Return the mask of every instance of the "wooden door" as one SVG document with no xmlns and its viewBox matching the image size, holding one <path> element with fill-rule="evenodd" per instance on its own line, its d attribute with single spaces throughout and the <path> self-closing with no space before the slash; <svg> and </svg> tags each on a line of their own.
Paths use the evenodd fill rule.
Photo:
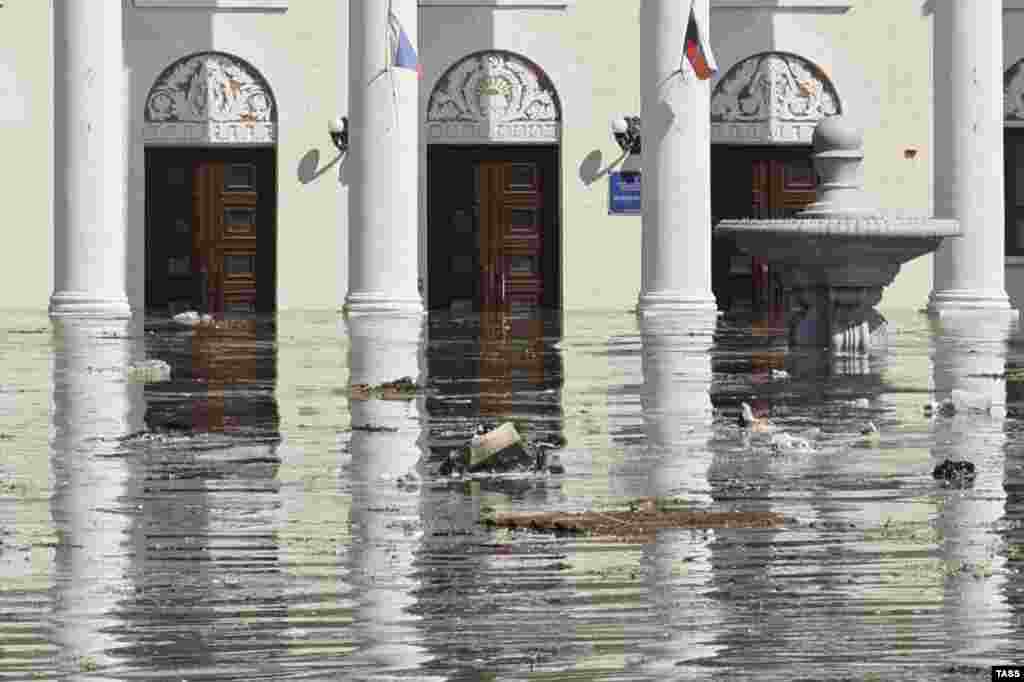
<svg viewBox="0 0 1024 682">
<path fill-rule="evenodd" d="M 536 146 L 487 146 L 429 145 L 428 150 L 427 202 L 428 206 L 428 307 L 466 313 L 485 309 L 518 310 L 539 306 L 549 310 L 560 307 L 560 255 L 558 147 Z"/>
<path fill-rule="evenodd" d="M 174 313 L 190 308 L 220 315 L 235 313 L 271 313 L 274 309 L 276 227 L 275 208 L 275 161 L 273 149 L 230 149 L 224 150 L 147 148 L 146 243 L 146 309 Z"/>
<path fill-rule="evenodd" d="M 201 280 L 206 286 L 206 308 L 215 315 L 222 315 L 227 312 L 256 312 L 258 299 L 257 280 L 258 193 L 255 184 L 255 169 L 252 163 L 227 162 L 220 160 L 202 160 L 195 166 L 194 197 L 197 229 L 194 233 L 193 255 Z"/>
<path fill-rule="evenodd" d="M 540 308 L 544 299 L 543 263 L 544 231 L 541 215 L 543 200 L 538 163 L 529 161 L 484 161 L 478 165 L 480 217 L 481 310 L 519 310 Z"/>
<path fill-rule="evenodd" d="M 749 218 L 776 219 L 789 217 L 816 200 L 817 182 L 809 148 L 744 148 L 714 147 L 712 158 L 712 223 L 725 218 Z M 716 297 L 725 308 L 749 306 L 757 310 L 777 311 L 784 306 L 778 278 L 771 270 L 766 260 L 740 251 L 731 239 L 716 239 L 713 248 L 713 276 Z M 749 190 L 749 204 L 735 200 Z"/>
</svg>

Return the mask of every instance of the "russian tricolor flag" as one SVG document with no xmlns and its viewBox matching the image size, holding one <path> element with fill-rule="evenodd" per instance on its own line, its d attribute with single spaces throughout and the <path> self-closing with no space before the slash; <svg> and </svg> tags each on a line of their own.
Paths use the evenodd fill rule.
<svg viewBox="0 0 1024 682">
<path fill-rule="evenodd" d="M 684 44 L 685 57 L 689 60 L 698 78 L 704 80 L 711 78 L 718 70 L 714 57 L 706 40 L 705 34 L 698 23 L 691 1 L 691 6 Z"/>
<path fill-rule="evenodd" d="M 421 76 L 422 72 L 417 53 L 397 17 L 390 10 L 388 14 L 389 34 L 391 41 L 391 48 L 392 66 L 414 70 Z"/>
</svg>

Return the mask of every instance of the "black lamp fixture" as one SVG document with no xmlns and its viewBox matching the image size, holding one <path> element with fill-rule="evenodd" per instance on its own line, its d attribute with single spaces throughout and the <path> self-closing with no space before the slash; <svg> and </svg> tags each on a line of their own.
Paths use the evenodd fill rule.
<svg viewBox="0 0 1024 682">
<path fill-rule="evenodd" d="M 347 152 L 349 147 L 349 122 L 347 116 L 340 116 L 329 122 L 328 127 L 328 131 L 332 141 L 336 148 L 342 152 Z"/>
<path fill-rule="evenodd" d="M 613 136 L 623 151 L 632 154 L 641 154 L 641 119 L 637 116 L 624 116 L 612 120 L 611 125 Z"/>
</svg>

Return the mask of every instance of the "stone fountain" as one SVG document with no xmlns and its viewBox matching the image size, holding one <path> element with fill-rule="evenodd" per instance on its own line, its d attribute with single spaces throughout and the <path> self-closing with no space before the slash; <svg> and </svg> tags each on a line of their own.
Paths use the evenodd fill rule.
<svg viewBox="0 0 1024 682">
<path fill-rule="evenodd" d="M 957 220 L 887 216 L 870 204 L 862 190 L 863 174 L 862 133 L 840 115 L 822 119 L 813 133 L 814 165 L 820 179 L 815 202 L 791 218 L 722 220 L 715 231 L 732 235 L 741 251 L 767 259 L 780 275 L 791 317 L 788 325 L 791 344 L 827 347 L 838 353 L 864 353 L 885 341 L 885 319 L 873 308 L 881 299 L 883 288 L 892 282 L 903 263 L 936 250 L 944 238 L 960 236 L 960 228 Z"/>
</svg>

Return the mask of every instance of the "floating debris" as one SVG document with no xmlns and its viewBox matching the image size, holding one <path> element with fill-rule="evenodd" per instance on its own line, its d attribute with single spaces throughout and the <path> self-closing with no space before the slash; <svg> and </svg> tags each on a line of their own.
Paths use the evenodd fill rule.
<svg viewBox="0 0 1024 682">
<path fill-rule="evenodd" d="M 352 400 L 412 400 L 422 388 L 410 377 L 406 376 L 389 382 L 385 382 L 378 385 L 360 384 L 351 385 L 349 393 Z"/>
<path fill-rule="evenodd" d="M 742 401 L 741 406 L 741 413 L 739 419 L 740 426 L 751 429 L 756 432 L 766 432 L 774 430 L 774 427 L 767 418 L 755 416 L 752 409 L 748 403 Z"/>
<path fill-rule="evenodd" d="M 785 432 L 773 434 L 771 441 L 771 447 L 776 453 L 787 452 L 810 452 L 814 450 L 811 442 L 808 438 L 792 435 Z"/>
<path fill-rule="evenodd" d="M 975 466 L 972 462 L 966 461 L 958 461 L 947 459 L 933 469 L 933 477 L 950 483 L 959 484 L 968 484 L 974 481 L 976 474 Z"/>
<path fill-rule="evenodd" d="M 499 514 L 492 520 L 484 520 L 485 524 L 510 529 L 521 529 L 545 532 L 580 534 L 642 540 L 653 538 L 659 530 L 674 529 L 751 528 L 770 528 L 782 526 L 785 517 L 775 512 L 716 512 L 658 508 L 657 504 L 646 501 L 627 511 L 615 511 L 555 512 Z"/>
<path fill-rule="evenodd" d="M 171 367 L 167 362 L 157 359 L 148 359 L 130 365 L 126 371 L 127 377 L 132 380 L 147 383 L 166 381 L 170 380 L 171 374 Z"/>
<path fill-rule="evenodd" d="M 540 472 L 545 471 L 556 475 L 565 473 L 565 469 L 556 450 L 565 445 L 565 439 L 561 436 L 542 439 L 533 444 L 527 443 L 520 435 L 512 422 L 506 422 L 495 428 L 489 428 L 482 424 L 477 426 L 476 433 L 465 447 L 451 449 L 437 472 L 444 477 L 481 473 Z"/>
<path fill-rule="evenodd" d="M 956 414 L 956 406 L 952 399 L 946 399 L 941 402 L 932 401 L 925 405 L 923 409 L 925 416 L 931 417 L 936 416 L 951 417 Z"/>
<path fill-rule="evenodd" d="M 861 436 L 861 442 L 873 444 L 880 442 L 880 432 L 878 428 L 873 422 L 869 421 L 861 430 L 860 434 Z"/>
<path fill-rule="evenodd" d="M 176 323 L 185 326 L 194 327 L 203 324 L 209 324 L 213 323 L 214 319 L 210 314 L 201 314 L 193 310 L 175 314 L 171 319 Z"/>
<path fill-rule="evenodd" d="M 773 369 L 772 368 L 770 372 L 771 379 L 776 380 L 789 380 L 791 377 L 787 370 Z"/>
</svg>

